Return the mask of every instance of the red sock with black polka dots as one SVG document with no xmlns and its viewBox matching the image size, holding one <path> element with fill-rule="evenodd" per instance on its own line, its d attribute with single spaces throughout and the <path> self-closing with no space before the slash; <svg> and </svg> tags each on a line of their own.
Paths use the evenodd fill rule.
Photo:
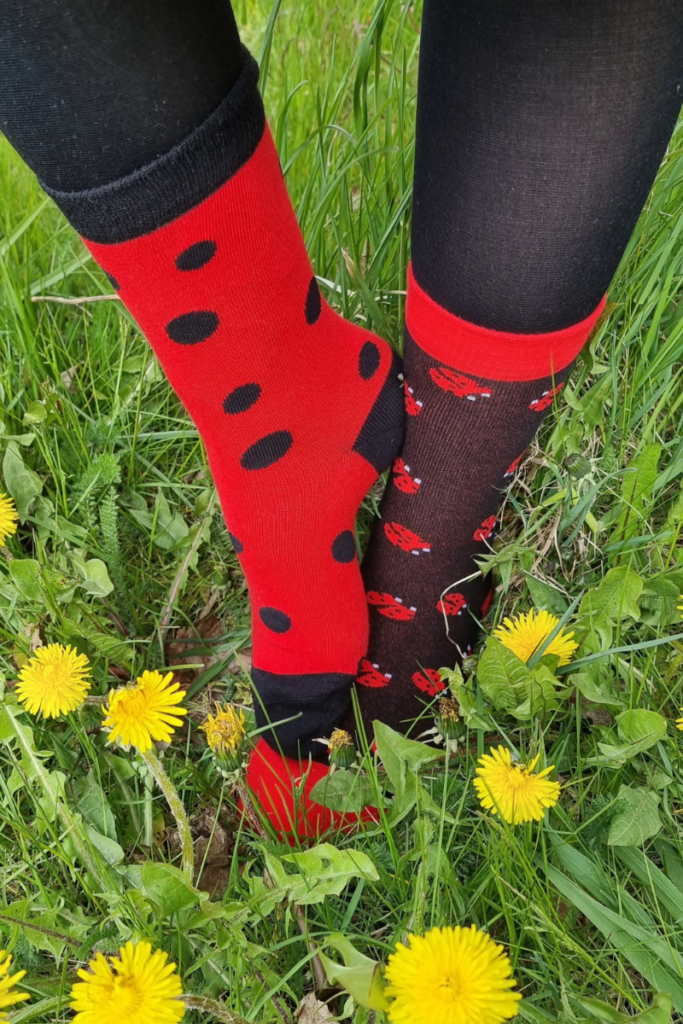
<svg viewBox="0 0 683 1024">
<path fill-rule="evenodd" d="M 597 320 L 603 304 L 587 319 L 569 328 L 546 334 L 512 334 L 471 325 L 442 308 L 421 288 L 410 271 L 409 276 L 404 353 L 406 428 L 404 447 L 393 465 L 363 567 L 371 619 L 371 643 L 357 679 L 359 702 L 367 727 L 377 718 L 405 734 L 444 687 L 438 669 L 452 666 L 471 650 L 491 596 L 490 581 L 480 576 L 474 558 L 490 551 L 501 493 L 510 483 L 544 415 L 561 393 L 573 362 Z"/>
<path fill-rule="evenodd" d="M 354 519 L 363 496 L 399 451 L 405 422 L 398 360 L 387 345 L 369 331 L 345 321 L 322 299 L 286 188 L 270 131 L 256 113 L 246 128 L 259 131 L 246 159 L 223 181 L 215 181 L 214 163 L 202 156 L 200 165 L 215 186 L 184 210 L 149 227 L 147 206 L 139 204 L 141 171 L 130 185 L 138 198 L 124 240 L 88 237 L 87 223 L 82 231 L 86 244 L 153 347 L 173 387 L 193 419 L 204 442 L 232 542 L 247 577 L 251 601 L 256 719 L 272 747 L 295 759 L 326 759 L 325 738 L 344 716 L 358 664 L 368 647 L 368 614 L 355 546 Z M 86 200 L 120 212 L 125 183 L 80 197 L 81 223 Z M 165 196 L 174 204 L 176 195 L 167 167 L 161 179 Z M 174 180 L 195 183 L 186 162 Z M 61 197 L 63 206 L 73 212 L 76 199 Z M 136 218 L 149 229 L 135 233 Z"/>
</svg>

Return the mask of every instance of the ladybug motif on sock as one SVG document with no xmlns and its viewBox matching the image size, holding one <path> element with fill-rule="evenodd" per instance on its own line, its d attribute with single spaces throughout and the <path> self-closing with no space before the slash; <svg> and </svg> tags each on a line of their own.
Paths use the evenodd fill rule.
<svg viewBox="0 0 683 1024">
<path fill-rule="evenodd" d="M 508 478 L 516 473 L 519 467 L 524 456 L 524 453 L 522 453 L 512 462 L 504 474 L 504 478 Z"/>
<path fill-rule="evenodd" d="M 407 607 L 403 604 L 403 599 L 399 597 L 395 597 L 387 592 L 368 591 L 366 595 L 367 601 L 369 605 L 376 608 L 379 613 L 387 618 L 397 621 L 407 622 L 412 620 L 415 616 L 417 609 L 415 606 Z"/>
<path fill-rule="evenodd" d="M 431 551 L 431 544 L 409 529 L 396 522 L 386 522 L 384 526 L 385 535 L 390 542 L 404 551 L 416 555 L 428 553 Z"/>
<path fill-rule="evenodd" d="M 412 676 L 412 681 L 417 688 L 430 696 L 434 697 L 445 689 L 445 684 L 442 680 L 438 670 L 428 668 L 415 672 Z"/>
<path fill-rule="evenodd" d="M 557 386 L 543 392 L 541 398 L 532 400 L 528 409 L 538 412 L 542 412 L 552 405 L 555 397 L 561 391 L 564 386 L 564 381 Z"/>
<path fill-rule="evenodd" d="M 423 402 L 415 398 L 413 388 L 408 386 L 405 382 L 405 405 L 406 413 L 411 416 L 417 416 L 421 413 L 423 406 Z"/>
<path fill-rule="evenodd" d="M 497 519 L 496 515 L 492 515 L 483 521 L 480 527 L 474 531 L 473 538 L 476 541 L 484 541 L 489 539 L 493 535 Z"/>
<path fill-rule="evenodd" d="M 405 464 L 404 460 L 399 457 L 394 462 L 392 468 L 392 480 L 397 489 L 407 494 L 412 495 L 417 493 L 422 482 L 420 478 L 411 476 L 411 468 Z"/>
<path fill-rule="evenodd" d="M 430 369 L 429 374 L 434 383 L 444 390 L 460 398 L 465 398 L 471 401 L 475 401 L 479 398 L 490 399 L 492 392 L 491 387 L 479 385 L 472 379 L 447 367 L 439 366 Z"/>
<path fill-rule="evenodd" d="M 450 616 L 458 616 L 462 614 L 463 610 L 467 608 L 467 603 L 463 594 L 456 592 L 447 594 L 443 599 L 439 600 L 436 606 L 437 610 L 443 614 Z"/>
<path fill-rule="evenodd" d="M 366 658 L 362 658 L 360 664 L 356 682 L 363 686 L 373 688 L 382 688 L 388 686 L 392 677 L 391 673 L 383 673 L 378 664 L 373 664 Z"/>
</svg>

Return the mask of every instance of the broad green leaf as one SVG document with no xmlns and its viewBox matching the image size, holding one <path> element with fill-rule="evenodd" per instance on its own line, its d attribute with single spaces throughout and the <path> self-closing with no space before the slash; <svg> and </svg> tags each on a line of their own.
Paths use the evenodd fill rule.
<svg viewBox="0 0 683 1024">
<path fill-rule="evenodd" d="M 667 993 L 655 993 L 652 1006 L 642 1013 L 635 1015 L 626 1014 L 619 1011 L 614 1007 L 597 999 L 590 997 L 579 997 L 578 1002 L 582 1008 L 601 1024 L 669 1024 L 671 1018 L 673 1006 L 671 996 Z"/>
<path fill-rule="evenodd" d="M 530 673 L 525 664 L 511 651 L 495 638 L 489 638 L 477 665 L 477 679 L 485 695 L 496 709 L 510 711 L 522 704 L 528 695 L 526 686 Z"/>
<path fill-rule="evenodd" d="M 418 769 L 432 762 L 443 758 L 443 753 L 425 745 L 402 736 L 383 723 L 376 721 L 373 725 L 377 751 L 389 778 L 394 795 L 394 799 L 390 814 L 391 825 L 398 823 L 415 805 L 420 798 L 424 810 L 440 814 L 440 810 L 422 787 L 418 774 Z"/>
<path fill-rule="evenodd" d="M 114 586 L 109 577 L 106 565 L 101 559 L 93 558 L 84 563 L 84 579 L 80 586 L 89 594 L 96 597 L 103 597 L 108 595 L 114 590 Z"/>
<path fill-rule="evenodd" d="M 643 620 L 646 625 L 657 626 L 666 626 L 681 623 L 681 613 L 677 606 L 681 603 L 681 587 L 674 579 L 660 578 L 646 581 L 640 600 L 640 604 L 643 611 Z"/>
<path fill-rule="evenodd" d="M 539 610 L 546 609 L 560 619 L 568 607 L 568 602 L 565 598 L 557 589 L 530 575 L 526 574 L 525 579 L 535 608 Z"/>
<path fill-rule="evenodd" d="M 41 567 L 38 561 L 31 559 L 13 559 L 8 566 L 11 578 L 19 593 L 25 600 L 35 603 L 45 603 L 45 593 L 41 577 Z"/>
<path fill-rule="evenodd" d="M 522 721 L 536 717 L 545 718 L 548 713 L 559 706 L 559 698 L 560 682 L 547 665 L 539 662 L 528 674 L 523 684 L 526 698 L 521 704 L 511 710 L 511 714 Z"/>
<path fill-rule="evenodd" d="M 3 473 L 5 484 L 9 493 L 16 503 L 17 511 L 21 521 L 25 522 L 30 512 L 33 501 L 42 491 L 43 485 L 38 475 L 25 465 L 20 450 L 15 442 L 9 442 L 3 461 Z"/>
<path fill-rule="evenodd" d="M 179 513 L 172 513 L 163 492 L 158 490 L 155 502 L 155 508 L 157 512 L 156 523 L 154 529 L 154 543 L 164 550 L 169 550 L 188 536 L 189 528 Z"/>
<path fill-rule="evenodd" d="M 667 723 L 665 718 L 655 712 L 643 709 L 636 709 L 622 712 L 617 718 L 619 740 L 623 741 L 618 745 L 599 741 L 598 746 L 602 754 L 610 760 L 622 764 L 630 760 L 638 754 L 648 749 L 664 738 L 667 732 Z"/>
<path fill-rule="evenodd" d="M 372 806 L 376 799 L 372 787 L 366 778 L 355 772 L 351 772 L 344 769 L 338 769 L 320 780 L 311 790 L 310 797 L 313 801 L 339 813 L 351 813 L 359 815 L 365 807 Z"/>
<path fill-rule="evenodd" d="M 131 866 L 126 869 L 126 874 L 133 883 L 139 887 L 143 894 L 153 905 L 158 918 L 163 919 L 181 910 L 196 906 L 199 901 L 207 898 L 207 894 L 199 891 L 189 884 L 181 870 L 169 864 L 146 861 L 140 866 Z"/>
<path fill-rule="evenodd" d="M 344 960 L 344 966 L 337 964 L 323 953 L 319 954 L 330 985 L 338 985 L 346 990 L 358 1004 L 372 1010 L 386 1010 L 391 1006 L 384 993 L 382 965 L 358 952 L 342 933 L 331 933 L 325 944 L 340 952 Z"/>
<path fill-rule="evenodd" d="M 45 792 L 38 798 L 38 802 L 46 822 L 53 822 L 57 816 L 59 802 L 63 801 L 65 796 L 65 789 L 66 777 L 61 771 L 49 771 L 47 775 L 50 785 L 50 790 Z"/>
<path fill-rule="evenodd" d="M 612 820 L 607 842 L 610 846 L 640 847 L 648 839 L 658 834 L 662 826 L 659 811 L 660 798 L 657 793 L 644 787 L 621 786 L 617 806 L 617 813 Z"/>
<path fill-rule="evenodd" d="M 657 477 L 657 467 L 661 453 L 661 444 L 648 444 L 643 450 L 629 465 L 623 477 L 622 488 L 622 502 L 620 515 L 609 541 L 610 544 L 625 541 L 639 533 L 650 510 L 655 482 Z"/>
<path fill-rule="evenodd" d="M 47 418 L 48 414 L 46 406 L 43 402 L 35 400 L 29 405 L 23 417 L 23 425 L 30 426 L 43 423 Z"/>
<path fill-rule="evenodd" d="M 638 602 L 643 589 L 643 582 L 640 576 L 628 566 L 619 566 L 608 571 L 598 587 L 590 591 L 584 596 L 579 609 L 579 617 L 588 616 L 618 621 L 628 617 L 638 620 L 641 616 Z"/>
<path fill-rule="evenodd" d="M 80 623 L 65 617 L 64 622 L 65 633 L 69 638 L 81 637 L 89 642 L 103 657 L 122 665 L 130 666 L 134 652 L 133 644 L 127 644 L 118 637 L 98 630 L 84 621 Z"/>
<path fill-rule="evenodd" d="M 286 897 L 301 905 L 322 903 L 328 895 L 339 895 L 351 879 L 362 878 L 368 881 L 379 881 L 377 870 L 368 856 L 360 851 L 348 848 L 341 850 L 330 844 L 320 844 L 310 849 L 278 857 L 265 853 L 266 866 L 275 886 L 283 891 L 280 899 Z M 296 873 L 289 873 L 284 865 L 293 865 Z"/>
<path fill-rule="evenodd" d="M 94 829 L 111 840 L 116 841 L 117 837 L 115 819 L 107 798 L 98 783 L 92 770 L 90 770 L 87 775 L 74 786 L 77 807 L 84 818 Z"/>
<path fill-rule="evenodd" d="M 667 733 L 667 720 L 661 715 L 654 711 L 643 709 L 634 709 L 625 711 L 616 717 L 619 736 L 624 742 L 628 742 L 641 744 L 646 741 L 648 746 L 652 746 L 666 737 Z M 641 746 L 640 749 L 648 749 Z"/>
<path fill-rule="evenodd" d="M 606 685 L 599 686 L 587 672 L 577 672 L 571 676 L 571 681 L 578 689 L 585 698 L 592 703 L 618 708 L 624 706 L 625 701 L 620 695 L 616 693 Z"/>
<path fill-rule="evenodd" d="M 465 681 L 460 669 L 457 665 L 454 669 L 440 668 L 439 673 L 452 694 L 458 701 L 460 715 L 470 729 L 480 729 L 489 730 L 493 728 L 492 723 L 486 719 L 482 718 L 477 712 L 476 694 L 471 680 Z"/>
<path fill-rule="evenodd" d="M 124 861 L 125 854 L 118 842 L 103 834 L 85 821 L 83 825 L 86 836 L 94 848 L 104 859 L 109 864 L 113 866 L 120 864 Z"/>
</svg>

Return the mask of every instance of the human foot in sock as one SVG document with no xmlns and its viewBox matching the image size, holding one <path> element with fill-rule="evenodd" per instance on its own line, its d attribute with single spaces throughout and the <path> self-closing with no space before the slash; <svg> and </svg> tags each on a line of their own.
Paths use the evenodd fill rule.
<svg viewBox="0 0 683 1024">
<path fill-rule="evenodd" d="M 349 831 L 361 822 L 377 824 L 379 820 L 379 813 L 375 808 L 365 807 L 360 817 L 353 813 L 341 814 L 311 800 L 310 794 L 316 784 L 327 777 L 328 767 L 316 761 L 304 761 L 280 756 L 261 738 L 252 755 L 246 775 L 247 786 L 259 810 L 266 815 L 279 838 L 318 839 L 332 830 Z"/>
<path fill-rule="evenodd" d="M 518 335 L 489 330 L 466 323 L 440 307 L 420 288 L 410 273 L 404 353 L 407 418 L 406 434 L 401 456 L 395 460 L 363 567 L 371 618 L 371 643 L 357 680 L 360 705 L 366 725 L 377 719 L 405 733 L 444 686 L 437 670 L 453 665 L 471 650 L 490 598 L 490 581 L 481 577 L 466 579 L 478 571 L 474 558 L 487 553 L 494 535 L 498 502 L 546 413 L 561 392 L 574 360 L 603 308 L 569 329 L 548 334 Z"/>
<path fill-rule="evenodd" d="M 367 609 L 356 553 L 353 523 L 359 504 L 381 470 L 390 464 L 400 447 L 404 419 L 398 360 L 382 340 L 342 319 L 322 300 L 286 189 L 273 141 L 260 111 L 254 62 L 247 56 L 244 69 L 228 98 L 232 109 L 220 110 L 173 152 L 129 177 L 83 194 L 52 192 L 83 233 L 86 243 L 146 335 L 204 441 L 230 534 L 248 581 L 252 606 L 254 683 L 258 694 L 256 711 L 258 726 L 290 720 L 276 729 L 277 742 L 288 756 L 324 758 L 326 752 L 316 739 L 328 736 L 345 712 L 357 666 L 368 645 Z M 220 154 L 222 120 L 231 120 L 232 135 L 253 141 L 252 151 L 226 180 L 214 180 Z M 219 151 L 213 162 L 199 161 L 205 181 L 189 176 L 202 149 Z M 181 181 L 189 192 L 190 206 L 173 217 Z"/>
</svg>

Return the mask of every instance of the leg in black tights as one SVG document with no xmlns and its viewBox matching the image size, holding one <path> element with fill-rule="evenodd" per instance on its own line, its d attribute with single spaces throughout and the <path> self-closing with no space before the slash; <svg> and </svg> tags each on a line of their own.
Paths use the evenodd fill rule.
<svg viewBox="0 0 683 1024">
<path fill-rule="evenodd" d="M 0 129 L 42 181 L 54 190 L 79 190 L 103 185 L 134 171 L 166 153 L 198 126 L 224 99 L 243 67 L 241 45 L 229 0 L 100 0 L 0 0 Z"/>
<path fill-rule="evenodd" d="M 380 719 L 403 731 L 442 686 L 437 672 L 473 646 L 489 594 L 488 582 L 466 579 L 478 570 L 472 556 L 486 554 L 495 528 L 497 505 L 541 419 L 562 386 L 618 264 L 656 174 L 681 106 L 683 77 L 683 6 L 676 0 L 485 0 L 425 0 L 420 55 L 412 245 L 404 361 L 409 413 L 403 451 L 387 489 L 363 568 L 371 614 L 371 649 L 358 680 L 364 721 Z"/>
</svg>

